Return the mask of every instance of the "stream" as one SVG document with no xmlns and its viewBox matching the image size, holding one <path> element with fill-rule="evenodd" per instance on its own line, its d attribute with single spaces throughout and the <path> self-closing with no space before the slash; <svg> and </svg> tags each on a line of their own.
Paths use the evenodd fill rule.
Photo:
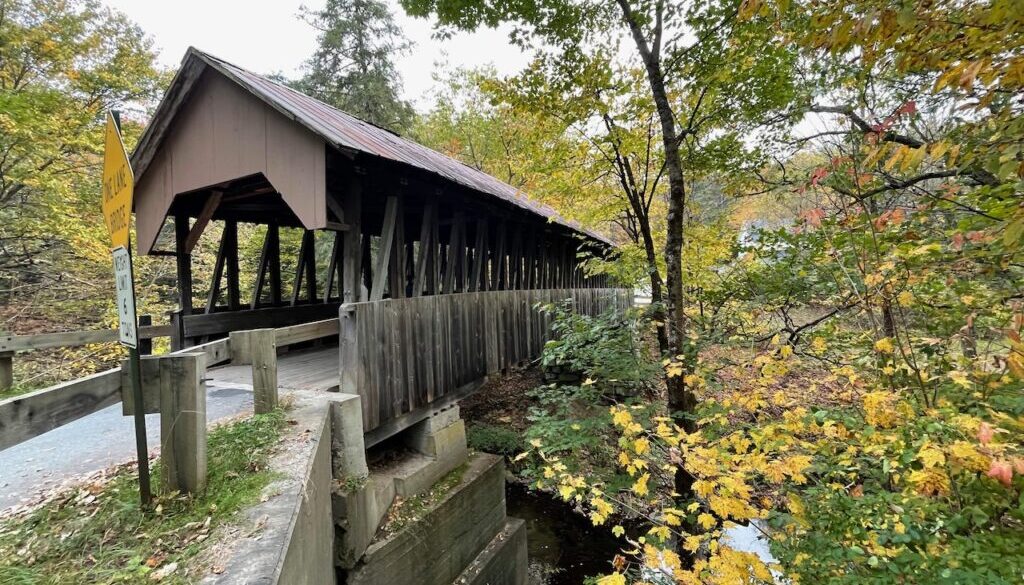
<svg viewBox="0 0 1024 585">
<path fill-rule="evenodd" d="M 611 559 L 622 550 L 623 540 L 615 538 L 607 527 L 594 527 L 588 519 L 574 512 L 572 507 L 549 494 L 529 490 L 520 484 L 508 483 L 506 487 L 507 515 L 526 521 L 529 566 L 528 573 L 528 585 L 581 585 L 586 578 L 609 572 Z M 734 549 L 754 553 L 767 563 L 775 562 L 768 550 L 767 541 L 754 526 L 733 526 L 725 530 L 724 542 Z"/>
<path fill-rule="evenodd" d="M 609 572 L 611 559 L 620 551 L 624 541 L 615 538 L 606 527 L 595 527 L 584 517 L 574 512 L 570 506 L 547 494 L 530 491 L 518 484 L 507 484 L 506 491 L 507 514 L 526 521 L 529 565 L 528 585 L 580 585 L 587 577 Z"/>
</svg>

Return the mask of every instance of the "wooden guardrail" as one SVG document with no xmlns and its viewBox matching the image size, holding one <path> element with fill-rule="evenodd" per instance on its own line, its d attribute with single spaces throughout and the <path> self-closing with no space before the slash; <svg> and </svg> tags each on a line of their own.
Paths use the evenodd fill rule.
<svg viewBox="0 0 1024 585">
<path fill-rule="evenodd" d="M 251 364 L 254 396 L 254 408 L 256 413 L 266 413 L 276 408 L 278 401 L 278 388 L 277 353 L 279 348 L 299 343 L 337 336 L 339 331 L 339 318 L 323 320 L 273 329 L 260 329 L 244 331 L 237 331 L 229 333 L 231 360 L 233 364 Z"/>
<path fill-rule="evenodd" d="M 118 341 L 118 331 L 114 329 L 108 330 L 92 330 L 48 333 L 27 335 L 0 334 L 0 392 L 10 389 L 13 385 L 13 361 L 15 353 L 37 350 L 67 347 L 74 347 L 98 343 L 110 343 Z M 145 346 L 140 348 L 141 353 L 151 353 L 151 340 L 160 337 L 168 337 L 173 335 L 173 328 L 170 324 L 160 325 L 151 325 L 151 317 L 144 315 L 140 317 L 139 335 L 141 344 Z"/>
</svg>

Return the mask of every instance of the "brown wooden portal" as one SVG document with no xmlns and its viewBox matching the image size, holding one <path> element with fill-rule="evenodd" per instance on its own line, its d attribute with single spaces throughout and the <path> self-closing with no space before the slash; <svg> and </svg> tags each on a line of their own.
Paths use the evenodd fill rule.
<svg viewBox="0 0 1024 585">
<path fill-rule="evenodd" d="M 335 317 L 340 303 L 480 291 L 607 287 L 605 277 L 587 277 L 581 269 L 582 253 L 606 254 L 612 246 L 599 235 L 588 232 L 494 178 L 390 132 L 361 121 L 291 89 L 191 48 L 131 159 L 137 174 L 135 204 L 140 252 L 172 254 L 176 257 L 181 309 L 174 318 L 176 348 L 237 330 L 281 326 Z M 192 249 L 210 222 L 223 222 L 222 238 L 204 308 L 193 306 Z M 251 298 L 241 298 L 238 233 L 241 222 L 268 226 L 255 274 L 246 275 L 254 285 Z M 304 229 L 294 274 L 282 275 L 281 228 Z M 329 232 L 329 261 L 317 263 L 314 233 Z M 168 221 L 173 222 L 174 250 L 160 250 L 156 242 Z M 292 295 L 284 296 L 283 278 L 292 278 Z"/>
</svg>

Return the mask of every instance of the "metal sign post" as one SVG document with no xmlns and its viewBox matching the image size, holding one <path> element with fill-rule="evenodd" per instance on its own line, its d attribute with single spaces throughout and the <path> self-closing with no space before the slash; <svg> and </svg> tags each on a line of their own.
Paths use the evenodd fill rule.
<svg viewBox="0 0 1024 585">
<path fill-rule="evenodd" d="M 121 138 L 119 120 L 115 112 L 109 112 L 107 118 L 103 175 L 103 211 L 112 242 L 112 252 L 116 289 L 116 298 L 119 321 L 119 341 L 129 349 L 129 375 L 134 403 L 134 417 L 141 503 L 143 508 L 148 508 L 152 500 L 149 469 L 145 414 L 143 403 L 135 295 L 129 237 L 129 231 L 134 182 L 133 172 Z"/>
</svg>

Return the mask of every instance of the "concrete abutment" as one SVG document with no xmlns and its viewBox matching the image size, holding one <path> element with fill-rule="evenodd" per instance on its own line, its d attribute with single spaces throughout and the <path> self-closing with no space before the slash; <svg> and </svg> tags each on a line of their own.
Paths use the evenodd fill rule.
<svg viewBox="0 0 1024 585">
<path fill-rule="evenodd" d="M 450 584 L 523 585 L 526 578 L 526 531 L 521 521 L 506 517 L 503 459 L 489 454 L 470 454 L 466 446 L 465 427 L 456 404 L 439 411 L 377 447 L 369 463 L 363 443 L 361 406 L 359 396 L 333 393 L 329 395 L 299 392 L 289 417 L 298 422 L 290 428 L 301 429 L 271 464 L 285 476 L 268 488 L 269 498 L 246 514 L 254 529 L 236 543 L 224 573 L 209 576 L 203 583 L 383 585 L 446 585 Z"/>
</svg>

